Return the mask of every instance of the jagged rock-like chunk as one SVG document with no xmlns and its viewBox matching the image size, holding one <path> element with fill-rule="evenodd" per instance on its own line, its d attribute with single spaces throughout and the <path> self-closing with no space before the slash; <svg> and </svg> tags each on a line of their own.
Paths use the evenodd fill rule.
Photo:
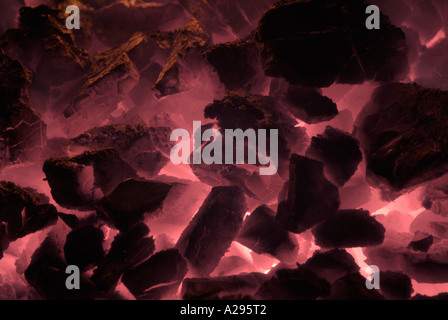
<svg viewBox="0 0 448 320">
<path fill-rule="evenodd" d="M 312 231 L 316 241 L 316 244 L 324 248 L 344 248 L 359 247 L 379 245 L 383 243 L 385 235 L 385 228 L 374 217 L 370 216 L 369 212 L 364 210 L 342 210 L 315 227 Z"/>
<path fill-rule="evenodd" d="M 431 235 L 419 240 L 411 241 L 407 247 L 415 251 L 426 252 L 429 250 L 434 241 L 434 237 Z"/>
<path fill-rule="evenodd" d="M 237 241 L 251 249 L 258 254 L 267 253 L 283 261 L 295 261 L 297 258 L 298 245 L 296 240 L 291 236 L 275 218 L 275 212 L 263 205 L 257 208 L 250 216 L 245 219 L 242 227 L 235 241 Z"/>
<path fill-rule="evenodd" d="M 361 144 L 364 148 L 367 164 L 367 176 L 371 179 L 370 183 L 380 187 L 386 193 L 396 193 L 423 182 L 442 176 L 448 167 L 448 159 L 445 122 L 448 117 L 448 112 L 445 107 L 448 102 L 448 93 L 435 89 L 427 89 L 414 84 L 395 83 L 382 86 L 375 91 L 371 99 L 362 112 L 358 120 L 359 134 Z"/>
<path fill-rule="evenodd" d="M 185 27 L 178 29 L 175 38 L 172 51 L 167 61 L 154 86 L 157 96 L 161 97 L 185 91 L 187 91 L 192 88 L 195 77 L 195 68 L 199 68 L 200 64 L 200 59 L 198 59 L 202 52 L 210 43 L 210 35 L 196 19 L 192 19 L 190 23 Z"/>
<path fill-rule="evenodd" d="M 384 297 L 376 290 L 368 290 L 366 286 L 366 279 L 359 273 L 352 273 L 342 277 L 334 282 L 331 287 L 331 294 L 325 299 L 332 300 L 384 300 Z"/>
<path fill-rule="evenodd" d="M 300 233 L 312 227 L 316 224 L 334 215 L 337 211 L 340 204 L 339 195 L 337 187 L 327 180 L 324 175 L 322 163 L 299 155 L 292 155 L 290 163 L 290 179 L 285 186 L 288 190 L 287 199 L 279 203 L 276 219 L 288 230 L 295 233 Z"/>
<path fill-rule="evenodd" d="M 89 122 L 98 117 L 107 117 L 117 106 L 139 81 L 139 74 L 135 65 L 131 60 L 128 53 L 146 39 L 141 35 L 135 35 L 136 39 L 132 38 L 126 43 L 119 47 L 102 52 L 95 53 L 90 57 L 91 63 L 91 67 L 83 86 L 65 109 L 63 113 L 67 123 L 69 124 L 66 129 L 70 136 L 78 135 L 93 125 Z M 88 118 L 90 121 L 84 121 Z"/>
<path fill-rule="evenodd" d="M 312 300 L 329 295 L 330 291 L 330 286 L 327 281 L 316 276 L 312 271 L 300 268 L 298 269 L 280 269 L 275 272 L 275 276 L 268 280 L 261 286 L 256 295 L 262 299 L 271 300 Z"/>
<path fill-rule="evenodd" d="M 356 171 L 358 166 L 362 159 L 362 154 L 359 146 L 359 142 L 349 134 L 340 130 L 328 126 L 322 135 L 318 135 L 312 138 L 311 144 L 306 153 L 306 156 L 320 161 L 324 163 L 325 167 L 331 178 L 338 186 L 343 186 L 353 175 Z"/>
<path fill-rule="evenodd" d="M 143 262 L 136 267 L 126 272 L 123 276 L 122 281 L 124 284 L 136 298 L 143 299 L 161 299 L 161 293 L 165 293 L 169 291 L 176 291 L 187 272 L 187 262 L 180 254 L 177 249 L 170 249 L 168 250 L 159 252 L 155 254 L 147 260 Z M 166 292 L 160 292 L 162 285 Z"/>
<path fill-rule="evenodd" d="M 41 155 L 40 153 L 46 142 L 46 124 L 40 119 L 40 115 L 30 105 L 27 86 L 31 83 L 32 73 L 23 66 L 19 61 L 13 60 L 0 52 L 0 159 L 0 168 L 8 163 L 23 162 L 33 160 Z"/>
<path fill-rule="evenodd" d="M 203 300 L 222 299 L 230 295 L 234 295 L 238 294 L 244 296 L 250 296 L 254 294 L 267 277 L 265 274 L 257 273 L 250 273 L 248 274 L 244 274 L 212 278 L 189 278 L 184 280 L 183 282 L 181 295 L 184 300 Z"/>
<path fill-rule="evenodd" d="M 408 67 L 407 51 L 405 35 L 400 29 L 392 25 L 386 16 L 381 15 L 381 29 L 372 31 L 365 27 L 366 16 L 365 12 L 367 5 L 364 1 L 352 0 L 318 0 L 308 1 L 296 0 L 277 3 L 266 12 L 260 21 L 255 36 L 262 46 L 262 52 L 265 62 L 265 73 L 269 76 L 285 78 L 290 83 L 313 87 L 329 87 L 333 82 L 355 84 L 370 80 L 388 82 L 401 77 Z"/>
<path fill-rule="evenodd" d="M 33 82 L 39 83 L 41 89 L 51 86 L 58 86 L 62 83 L 76 78 L 82 75 L 89 66 L 88 54 L 84 51 L 77 48 L 74 43 L 71 31 L 66 28 L 65 21 L 58 16 L 58 11 L 43 5 L 36 7 L 23 6 L 19 11 L 19 28 L 7 30 L 0 38 L 0 45 L 6 54 L 24 63 L 27 67 L 36 72 Z"/>
<path fill-rule="evenodd" d="M 222 0 L 214 1 L 192 0 L 179 0 L 179 3 L 183 5 L 187 10 L 210 30 L 219 35 L 229 33 L 229 37 L 234 38 L 236 36 L 240 38 L 245 36 L 254 30 L 258 21 L 262 15 L 276 0 Z"/>
<path fill-rule="evenodd" d="M 64 246 L 64 253 L 65 259 L 69 265 L 76 265 L 82 270 L 91 265 L 101 260 L 104 256 L 103 243 L 104 235 L 101 229 L 91 226 L 86 226 L 72 231 L 67 235 L 66 242 Z"/>
<path fill-rule="evenodd" d="M 279 100 L 295 117 L 309 124 L 314 124 L 331 120 L 339 114 L 337 106 L 330 98 L 322 95 L 320 91 L 314 88 L 309 88 L 298 85 L 289 85 L 286 81 L 279 79 L 275 79 L 271 82 L 270 95 Z"/>
<path fill-rule="evenodd" d="M 386 299 L 395 300 L 406 300 L 410 298 L 413 291 L 411 280 L 408 276 L 400 272 L 386 271 L 380 271 L 380 286 L 381 292 Z"/>
<path fill-rule="evenodd" d="M 95 202 L 100 196 L 96 195 L 94 190 L 84 190 L 83 186 L 89 179 L 94 178 L 94 188 L 99 187 L 103 194 L 108 194 L 118 186 L 123 180 L 137 177 L 136 172 L 126 162 L 122 160 L 116 149 L 100 149 L 102 150 L 88 151 L 78 156 L 70 157 L 52 158 L 45 161 L 43 169 L 51 189 L 52 196 L 58 204 L 67 208 L 74 208 L 82 210 L 91 210 Z M 93 174 L 84 171 L 91 166 L 93 169 Z"/>
<path fill-rule="evenodd" d="M 287 165 L 291 149 L 300 150 L 304 148 L 309 139 L 304 128 L 297 128 L 295 119 L 291 118 L 275 101 L 272 97 L 256 95 L 244 95 L 233 91 L 226 94 L 223 100 L 216 100 L 204 108 L 204 117 L 212 119 L 216 119 L 222 133 L 226 129 L 241 129 L 244 131 L 248 129 L 252 129 L 256 131 L 260 129 L 267 129 L 267 134 L 266 145 L 269 152 L 270 140 L 270 129 L 278 129 L 278 147 L 279 167 L 278 171 L 280 175 L 284 175 L 287 169 Z"/>
<path fill-rule="evenodd" d="M 22 237 L 42 229 L 55 223 L 58 217 L 56 208 L 52 205 L 48 203 L 49 199 L 45 195 L 37 193 L 35 190 L 28 188 L 22 188 L 11 182 L 0 181 L 0 247 L 6 250 L 8 243 Z M 24 211 L 24 216 L 21 215 Z"/>
<path fill-rule="evenodd" d="M 149 230 L 145 224 L 140 223 L 127 232 L 118 234 L 114 239 L 111 245 L 111 247 L 105 258 L 98 263 L 98 268 L 94 270 L 94 273 L 91 279 L 96 285 L 99 290 L 109 292 L 114 289 L 122 274 L 143 261 L 154 252 L 155 248 L 153 237 L 147 237 Z"/>
<path fill-rule="evenodd" d="M 183 232 L 178 241 L 176 246 L 183 255 L 189 262 L 194 272 L 200 275 L 208 275 L 215 269 L 222 257 L 228 249 L 240 230 L 246 210 L 246 202 L 242 191 L 239 187 L 233 186 L 228 187 L 214 187 L 191 222 Z"/>
<path fill-rule="evenodd" d="M 216 70 L 222 83 L 225 85 L 228 90 L 237 90 L 241 89 L 249 91 L 254 84 L 254 77 L 258 76 L 259 70 L 261 67 L 260 56 L 257 44 L 253 39 L 244 39 L 242 40 L 237 40 L 233 42 L 221 43 L 212 46 L 204 52 L 204 54 L 208 61 Z"/>
<path fill-rule="evenodd" d="M 25 278 L 37 291 L 43 298 L 54 300 L 80 300 L 93 299 L 95 296 L 95 290 L 92 284 L 83 276 L 81 276 L 80 283 L 80 289 L 68 290 L 66 286 L 66 280 L 68 276 L 65 272 L 68 266 L 62 257 L 62 253 L 55 240 L 51 237 L 47 237 L 33 255 L 30 263 L 28 267 L 25 271 Z"/>
<path fill-rule="evenodd" d="M 318 277 L 325 279 L 330 283 L 332 283 L 336 280 L 350 273 L 359 272 L 359 267 L 352 256 L 344 250 L 338 249 L 334 249 L 327 251 L 323 252 L 319 251 L 315 252 L 311 258 L 306 261 L 307 262 L 300 267 L 313 271 Z"/>
<path fill-rule="evenodd" d="M 153 212 L 160 207 L 172 186 L 173 185 L 154 181 L 142 181 L 129 179 L 119 184 L 112 193 L 100 200 L 97 206 L 97 211 L 99 215 L 119 230 L 124 231 L 128 230 L 134 225 L 143 220 L 145 213 Z"/>
<path fill-rule="evenodd" d="M 174 3 L 148 2 L 142 1 L 131 4 L 127 1 L 115 1 L 115 2 L 102 7 L 95 17 L 94 26 L 94 30 L 101 40 L 109 46 L 116 46 L 128 40 L 130 36 L 136 32 L 141 32 L 148 34 L 159 29 L 164 26 L 168 26 L 172 23 L 177 23 L 185 21 L 185 14 L 183 8 L 179 5 Z"/>
<path fill-rule="evenodd" d="M 101 148 L 116 148 L 119 152 L 122 158 L 133 167 L 137 171 L 142 171 L 150 176 L 156 175 L 169 161 L 169 156 L 172 146 L 170 139 L 171 130 L 166 127 L 158 127 L 154 128 L 141 124 L 134 125 L 118 124 L 94 128 L 80 135 L 72 140 L 73 144 L 94 149 Z"/>
</svg>

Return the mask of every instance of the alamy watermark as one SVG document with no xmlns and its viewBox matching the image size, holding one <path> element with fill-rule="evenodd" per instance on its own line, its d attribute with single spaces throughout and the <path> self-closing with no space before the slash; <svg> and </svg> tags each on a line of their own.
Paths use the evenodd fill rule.
<svg viewBox="0 0 448 320">
<path fill-rule="evenodd" d="M 193 150 L 192 157 L 193 164 L 245 164 L 245 149 L 247 149 L 247 164 L 260 164 L 268 167 L 260 167 L 259 170 L 260 175 L 273 175 L 277 173 L 278 169 L 278 129 L 269 129 L 269 156 L 267 152 L 267 129 L 260 129 L 256 131 L 253 129 L 248 129 L 244 131 L 241 129 L 225 129 L 224 138 L 220 131 L 216 129 L 207 129 L 202 134 L 201 127 L 201 121 L 193 121 Z M 184 129 L 176 129 L 171 134 L 170 140 L 178 143 L 171 149 L 170 158 L 173 164 L 191 164 L 191 141 L 189 132 Z M 202 147 L 202 142 L 208 142 L 203 148 Z M 223 155 L 223 139 L 224 141 L 224 158 Z"/>
</svg>

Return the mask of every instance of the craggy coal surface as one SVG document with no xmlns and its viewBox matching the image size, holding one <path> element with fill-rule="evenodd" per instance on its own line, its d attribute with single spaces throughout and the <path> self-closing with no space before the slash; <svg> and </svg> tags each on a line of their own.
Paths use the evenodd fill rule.
<svg viewBox="0 0 448 320">
<path fill-rule="evenodd" d="M 445 0 L 79 0 L 0 0 L 0 299 L 119 300 L 137 299 L 234 300 L 378 300 L 443 300 L 448 296 L 448 90 L 448 6 Z M 267 130 L 267 154 L 271 154 L 272 130 L 278 130 L 278 172 L 272 176 L 260 175 L 261 159 L 252 164 L 224 164 L 186 163 L 176 166 L 169 160 L 174 144 L 171 133 L 180 128 L 187 130 L 192 138 L 208 129 L 220 130 L 225 143 L 225 129 Z M 366 29 L 366 7 L 371 3 L 381 10 L 379 31 Z M 80 29 L 66 29 L 67 5 L 80 7 Z M 79 267 L 81 290 L 68 290 L 66 270 L 69 265 Z M 380 290 L 367 289 L 368 265 L 380 268 Z M 202 127 L 193 133 L 192 121 L 201 121 Z M 201 142 L 200 152 L 210 146 L 211 140 Z"/>
</svg>

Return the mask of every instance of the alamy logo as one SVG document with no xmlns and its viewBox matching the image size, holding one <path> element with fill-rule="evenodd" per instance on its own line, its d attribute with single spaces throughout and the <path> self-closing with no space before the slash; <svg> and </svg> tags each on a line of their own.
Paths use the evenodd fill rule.
<svg viewBox="0 0 448 320">
<path fill-rule="evenodd" d="M 259 168 L 260 175 L 273 175 L 277 173 L 278 167 L 278 129 L 269 129 L 269 139 L 268 138 L 266 129 L 259 129 L 257 132 L 253 129 L 248 129 L 244 131 L 241 129 L 225 129 L 224 137 L 218 129 L 211 129 L 205 130 L 202 134 L 200 121 L 193 121 L 193 164 L 224 164 L 244 164 L 246 159 L 245 154 L 245 149 L 247 149 L 247 164 L 258 164 L 265 166 Z M 191 154 L 190 149 L 191 141 L 189 132 L 184 129 L 176 129 L 171 134 L 171 141 L 178 142 L 172 149 L 170 156 L 172 163 L 176 165 L 191 163 Z M 268 156 L 267 143 L 269 141 L 269 154 Z M 203 142 L 208 142 L 203 148 L 202 144 Z M 224 158 L 223 155 L 223 139 L 224 141 Z"/>
<path fill-rule="evenodd" d="M 366 268 L 367 270 L 365 271 L 370 272 L 368 271 L 373 272 L 366 280 L 365 285 L 366 283 L 366 288 L 370 290 L 374 289 L 379 290 L 380 288 L 380 271 L 378 267 L 379 266 L 371 265 Z"/>
</svg>

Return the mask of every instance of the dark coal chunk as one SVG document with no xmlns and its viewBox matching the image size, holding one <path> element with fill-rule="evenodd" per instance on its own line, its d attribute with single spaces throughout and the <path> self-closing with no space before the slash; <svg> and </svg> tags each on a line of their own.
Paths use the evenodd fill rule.
<svg viewBox="0 0 448 320">
<path fill-rule="evenodd" d="M 374 217 L 370 216 L 369 212 L 364 210 L 342 210 L 337 213 L 315 227 L 312 231 L 317 245 L 324 248 L 346 248 L 372 246 L 379 245 L 383 243 L 385 236 L 385 228 Z"/>
<path fill-rule="evenodd" d="M 381 292 L 386 299 L 393 300 L 407 300 L 410 298 L 413 291 L 411 280 L 408 276 L 400 272 L 386 271 L 380 271 L 380 286 Z"/>
<path fill-rule="evenodd" d="M 235 38 L 235 34 L 239 38 L 245 37 L 254 30 L 258 21 L 263 14 L 276 0 L 236 0 L 213 1 L 205 2 L 201 0 L 179 0 L 180 3 L 209 30 L 220 35 L 225 35 L 231 38 Z"/>
<path fill-rule="evenodd" d="M 149 257 L 155 251 L 155 245 L 152 237 L 147 237 L 149 230 L 145 224 L 139 223 L 129 231 L 124 233 L 122 232 L 115 237 L 110 249 L 106 256 L 98 264 L 98 268 L 94 270 L 92 280 L 96 285 L 99 290 L 106 292 L 111 292 L 115 287 L 123 273 L 129 270 Z"/>
<path fill-rule="evenodd" d="M 175 24 L 179 24 L 185 20 L 185 14 L 183 8 L 179 5 L 175 3 L 161 3 L 141 1 L 130 5 L 125 1 L 115 1 L 112 4 L 109 2 L 98 10 L 95 11 L 94 19 L 94 31 L 102 42 L 110 46 L 117 46 L 128 40 L 130 36 L 136 32 L 141 32 L 147 34 L 160 29 L 164 25 Z"/>
<path fill-rule="evenodd" d="M 264 205 L 259 207 L 246 218 L 236 240 L 240 243 L 251 249 L 255 252 L 259 254 L 267 253 L 277 258 L 282 261 L 295 261 L 297 258 L 298 246 L 297 242 L 283 227 L 275 218 L 275 212 Z"/>
<path fill-rule="evenodd" d="M 448 115 L 445 106 L 448 102 L 448 93 L 439 90 L 423 88 L 415 84 L 394 83 L 379 87 L 374 93 L 369 104 L 362 111 L 357 122 L 359 130 L 359 139 L 364 149 L 367 163 L 367 174 L 370 183 L 382 189 L 386 197 L 390 197 L 404 189 L 414 186 L 420 183 L 440 177 L 446 172 L 448 160 L 447 143 L 444 138 L 446 134 L 445 120 Z"/>
<path fill-rule="evenodd" d="M 143 220 L 145 213 L 149 213 L 154 211 L 160 207 L 172 186 L 173 185 L 161 182 L 129 179 L 119 184 L 115 190 L 107 196 L 100 200 L 96 208 L 99 216 L 109 222 L 119 230 L 124 231 L 128 230 L 137 223 Z"/>
<path fill-rule="evenodd" d="M 138 34 L 119 47 L 100 52 L 96 52 L 89 57 L 90 67 L 82 85 L 68 103 L 63 111 L 64 118 L 63 122 L 68 127 L 64 128 L 70 137 L 76 136 L 91 128 L 96 124 L 98 118 L 107 118 L 117 107 L 119 102 L 121 102 L 139 81 L 139 74 L 136 66 L 129 56 L 130 52 L 142 43 L 146 39 L 142 34 Z"/>
<path fill-rule="evenodd" d="M 259 76 L 259 71 L 261 68 L 260 53 L 256 42 L 249 38 L 230 42 L 217 44 L 212 46 L 204 52 L 204 54 L 209 63 L 214 67 L 218 74 L 221 81 L 226 87 L 229 90 L 242 90 L 249 92 L 254 83 L 254 77 Z"/>
<path fill-rule="evenodd" d="M 249 273 L 247 274 L 234 275 L 225 277 L 205 278 L 188 278 L 183 281 L 181 295 L 184 300 L 209 300 L 224 299 L 230 296 L 250 296 L 256 293 L 261 284 L 266 280 L 267 276 L 260 273 Z"/>
<path fill-rule="evenodd" d="M 330 283 L 332 283 L 336 280 L 346 275 L 351 273 L 355 273 L 359 271 L 359 267 L 352 256 L 344 250 L 338 249 L 334 249 L 327 251 L 319 251 L 315 252 L 311 258 L 306 261 L 307 262 L 300 267 L 302 268 L 310 270 L 319 277 L 325 279 Z"/>
<path fill-rule="evenodd" d="M 448 293 L 444 292 L 446 293 L 441 293 L 435 296 L 429 296 L 418 294 L 413 297 L 412 300 L 448 300 Z"/>
<path fill-rule="evenodd" d="M 171 130 L 166 127 L 148 127 L 143 124 L 130 125 L 122 124 L 105 126 L 93 128 L 73 139 L 72 143 L 77 146 L 87 147 L 92 149 L 103 148 L 116 148 L 119 152 L 121 157 L 131 166 L 136 170 L 140 170 L 151 176 L 156 175 L 169 161 L 169 156 L 172 146 L 170 139 Z"/>
<path fill-rule="evenodd" d="M 266 96 L 256 95 L 246 95 L 231 91 L 227 93 L 222 100 L 216 100 L 205 107 L 204 112 L 205 118 L 216 119 L 222 132 L 226 129 L 240 129 L 244 130 L 252 129 L 256 131 L 260 129 L 266 129 L 268 134 L 270 129 L 274 129 L 278 130 L 278 148 L 279 166 L 278 171 L 280 175 L 286 175 L 287 166 L 291 149 L 298 150 L 302 150 L 309 141 L 305 129 L 296 127 L 297 121 L 288 115 L 285 109 L 278 105 L 274 98 Z M 266 140 L 266 144 L 269 154 L 271 142 L 269 133 Z"/>
<path fill-rule="evenodd" d="M 30 161 L 40 157 L 43 148 L 46 142 L 46 125 L 40 118 L 38 112 L 31 107 L 28 92 L 28 85 L 31 83 L 32 73 L 19 62 L 8 57 L 1 52 L 0 55 L 0 154 L 0 167 L 14 163 Z"/>
<path fill-rule="evenodd" d="M 19 28 L 7 30 L 0 38 L 0 45 L 5 53 L 11 57 L 20 61 L 28 68 L 36 72 L 33 82 L 42 92 L 52 86 L 58 86 L 66 82 L 77 78 L 81 76 L 89 66 L 88 55 L 86 52 L 76 47 L 71 31 L 66 28 L 65 23 L 65 17 L 59 17 L 59 11 L 44 5 L 35 7 L 27 6 L 22 7 L 19 11 Z"/>
<path fill-rule="evenodd" d="M 79 218 L 74 214 L 68 214 L 60 212 L 59 211 L 58 215 L 64 223 L 72 229 L 75 229 L 79 227 L 80 223 Z"/>
<path fill-rule="evenodd" d="M 79 266 L 80 270 L 84 270 L 88 267 L 100 261 L 104 256 L 104 251 L 103 247 L 104 235 L 101 229 L 91 226 L 86 226 L 72 231 L 67 235 L 66 242 L 64 246 L 64 251 L 65 259 L 68 264 Z"/>
<path fill-rule="evenodd" d="M 314 88 L 309 88 L 298 85 L 289 85 L 286 81 L 279 79 L 275 79 L 271 82 L 270 95 L 279 99 L 282 104 L 297 118 L 309 124 L 314 124 L 331 120 L 339 114 L 337 106 L 330 98 L 323 96 L 319 90 Z"/>
<path fill-rule="evenodd" d="M 334 282 L 331 286 L 331 294 L 325 299 L 332 300 L 384 300 L 384 298 L 378 291 L 374 289 L 370 290 L 366 288 L 366 280 L 361 274 L 357 273 L 352 273 L 342 277 Z"/>
<path fill-rule="evenodd" d="M 0 181 L 0 220 L 3 231 L 3 237 L 0 237 L 0 244 L 5 250 L 9 242 L 10 242 L 47 227 L 56 223 L 58 216 L 56 208 L 52 205 L 48 203 L 49 199 L 45 195 L 38 193 L 34 190 L 29 188 L 23 188 L 11 182 Z"/>
<path fill-rule="evenodd" d="M 122 280 L 124 284 L 136 298 L 148 298 L 159 299 L 163 296 L 159 296 L 160 288 L 163 284 L 165 288 L 169 287 L 169 290 L 176 292 L 178 286 L 179 286 L 187 272 L 187 262 L 178 251 L 177 249 L 170 249 L 168 250 L 159 252 L 155 254 L 147 260 L 143 262 L 136 267 L 128 271 L 123 275 Z"/>
<path fill-rule="evenodd" d="M 45 161 L 43 168 L 45 174 L 53 197 L 58 204 L 67 208 L 73 208 L 81 210 L 91 210 L 95 202 L 101 197 L 101 193 L 108 194 L 118 186 L 123 180 L 137 177 L 136 172 L 120 156 L 116 149 L 102 149 L 100 150 L 88 151 L 80 155 L 72 157 L 51 158 Z M 86 185 L 90 178 L 93 190 L 85 190 L 82 185 Z M 88 168 L 92 168 L 94 173 L 87 172 Z M 96 188 L 100 188 L 101 192 L 95 191 Z"/>
<path fill-rule="evenodd" d="M 200 275 L 208 275 L 215 269 L 237 235 L 242 225 L 244 215 L 246 211 L 246 202 L 242 190 L 238 187 L 233 186 L 229 187 L 214 187 L 190 223 L 180 236 L 176 246 L 183 255 L 189 262 L 194 272 Z"/>
<path fill-rule="evenodd" d="M 203 50 L 210 44 L 211 38 L 208 32 L 196 19 L 192 19 L 189 24 L 185 27 L 178 29 L 176 33 L 172 51 L 169 56 L 165 65 L 154 86 L 157 96 L 161 97 L 181 92 L 187 91 L 192 88 L 194 80 L 196 76 L 196 71 L 201 65 L 201 61 L 200 56 Z"/>
<path fill-rule="evenodd" d="M 360 150 L 359 142 L 348 133 L 342 131 L 328 126 L 322 135 L 318 135 L 312 138 L 311 144 L 306 153 L 307 157 L 318 160 L 324 163 L 326 171 L 328 172 L 331 179 L 333 181 L 339 186 L 343 186 L 353 175 L 356 171 L 358 166 L 362 159 L 362 154 Z"/>
<path fill-rule="evenodd" d="M 285 187 L 287 190 L 287 199 L 279 203 L 276 219 L 288 230 L 295 233 L 300 233 L 312 227 L 316 224 L 334 215 L 337 211 L 340 204 L 338 188 L 326 179 L 323 172 L 324 167 L 322 163 L 299 155 L 292 155 L 290 163 L 290 178 Z"/>
<path fill-rule="evenodd" d="M 330 1 L 320 0 L 311 1 L 286 1 L 275 4 L 264 15 L 260 21 L 256 33 L 257 40 L 261 43 L 266 75 L 274 77 L 283 77 L 290 83 L 313 87 L 329 87 L 333 82 L 353 84 L 371 80 L 383 82 L 389 82 L 401 78 L 408 69 L 407 49 L 405 35 L 400 29 L 392 25 L 386 16 L 381 15 L 381 30 L 368 30 L 365 26 L 366 16 L 365 11 L 367 6 L 364 1 L 350 0 L 334 0 Z"/>
<path fill-rule="evenodd" d="M 325 280 L 316 276 L 312 271 L 300 268 L 298 269 L 281 269 L 277 270 L 272 278 L 263 283 L 263 284 L 259 289 L 256 296 L 262 299 L 269 300 L 314 300 L 320 297 L 328 296 L 330 293 L 330 284 Z"/>
<path fill-rule="evenodd" d="M 434 237 L 431 235 L 428 236 L 420 240 L 411 241 L 408 246 L 408 248 L 412 249 L 413 251 L 428 252 L 434 241 Z"/>
<path fill-rule="evenodd" d="M 65 273 L 67 265 L 62 256 L 62 253 L 57 243 L 52 237 L 47 237 L 33 255 L 30 263 L 28 267 L 25 271 L 25 278 L 36 290 L 40 296 L 46 299 L 57 300 L 81 300 L 92 299 L 97 295 L 93 285 L 82 275 L 80 281 L 80 289 L 68 290 L 66 286 L 66 280 L 69 275 Z"/>
</svg>

